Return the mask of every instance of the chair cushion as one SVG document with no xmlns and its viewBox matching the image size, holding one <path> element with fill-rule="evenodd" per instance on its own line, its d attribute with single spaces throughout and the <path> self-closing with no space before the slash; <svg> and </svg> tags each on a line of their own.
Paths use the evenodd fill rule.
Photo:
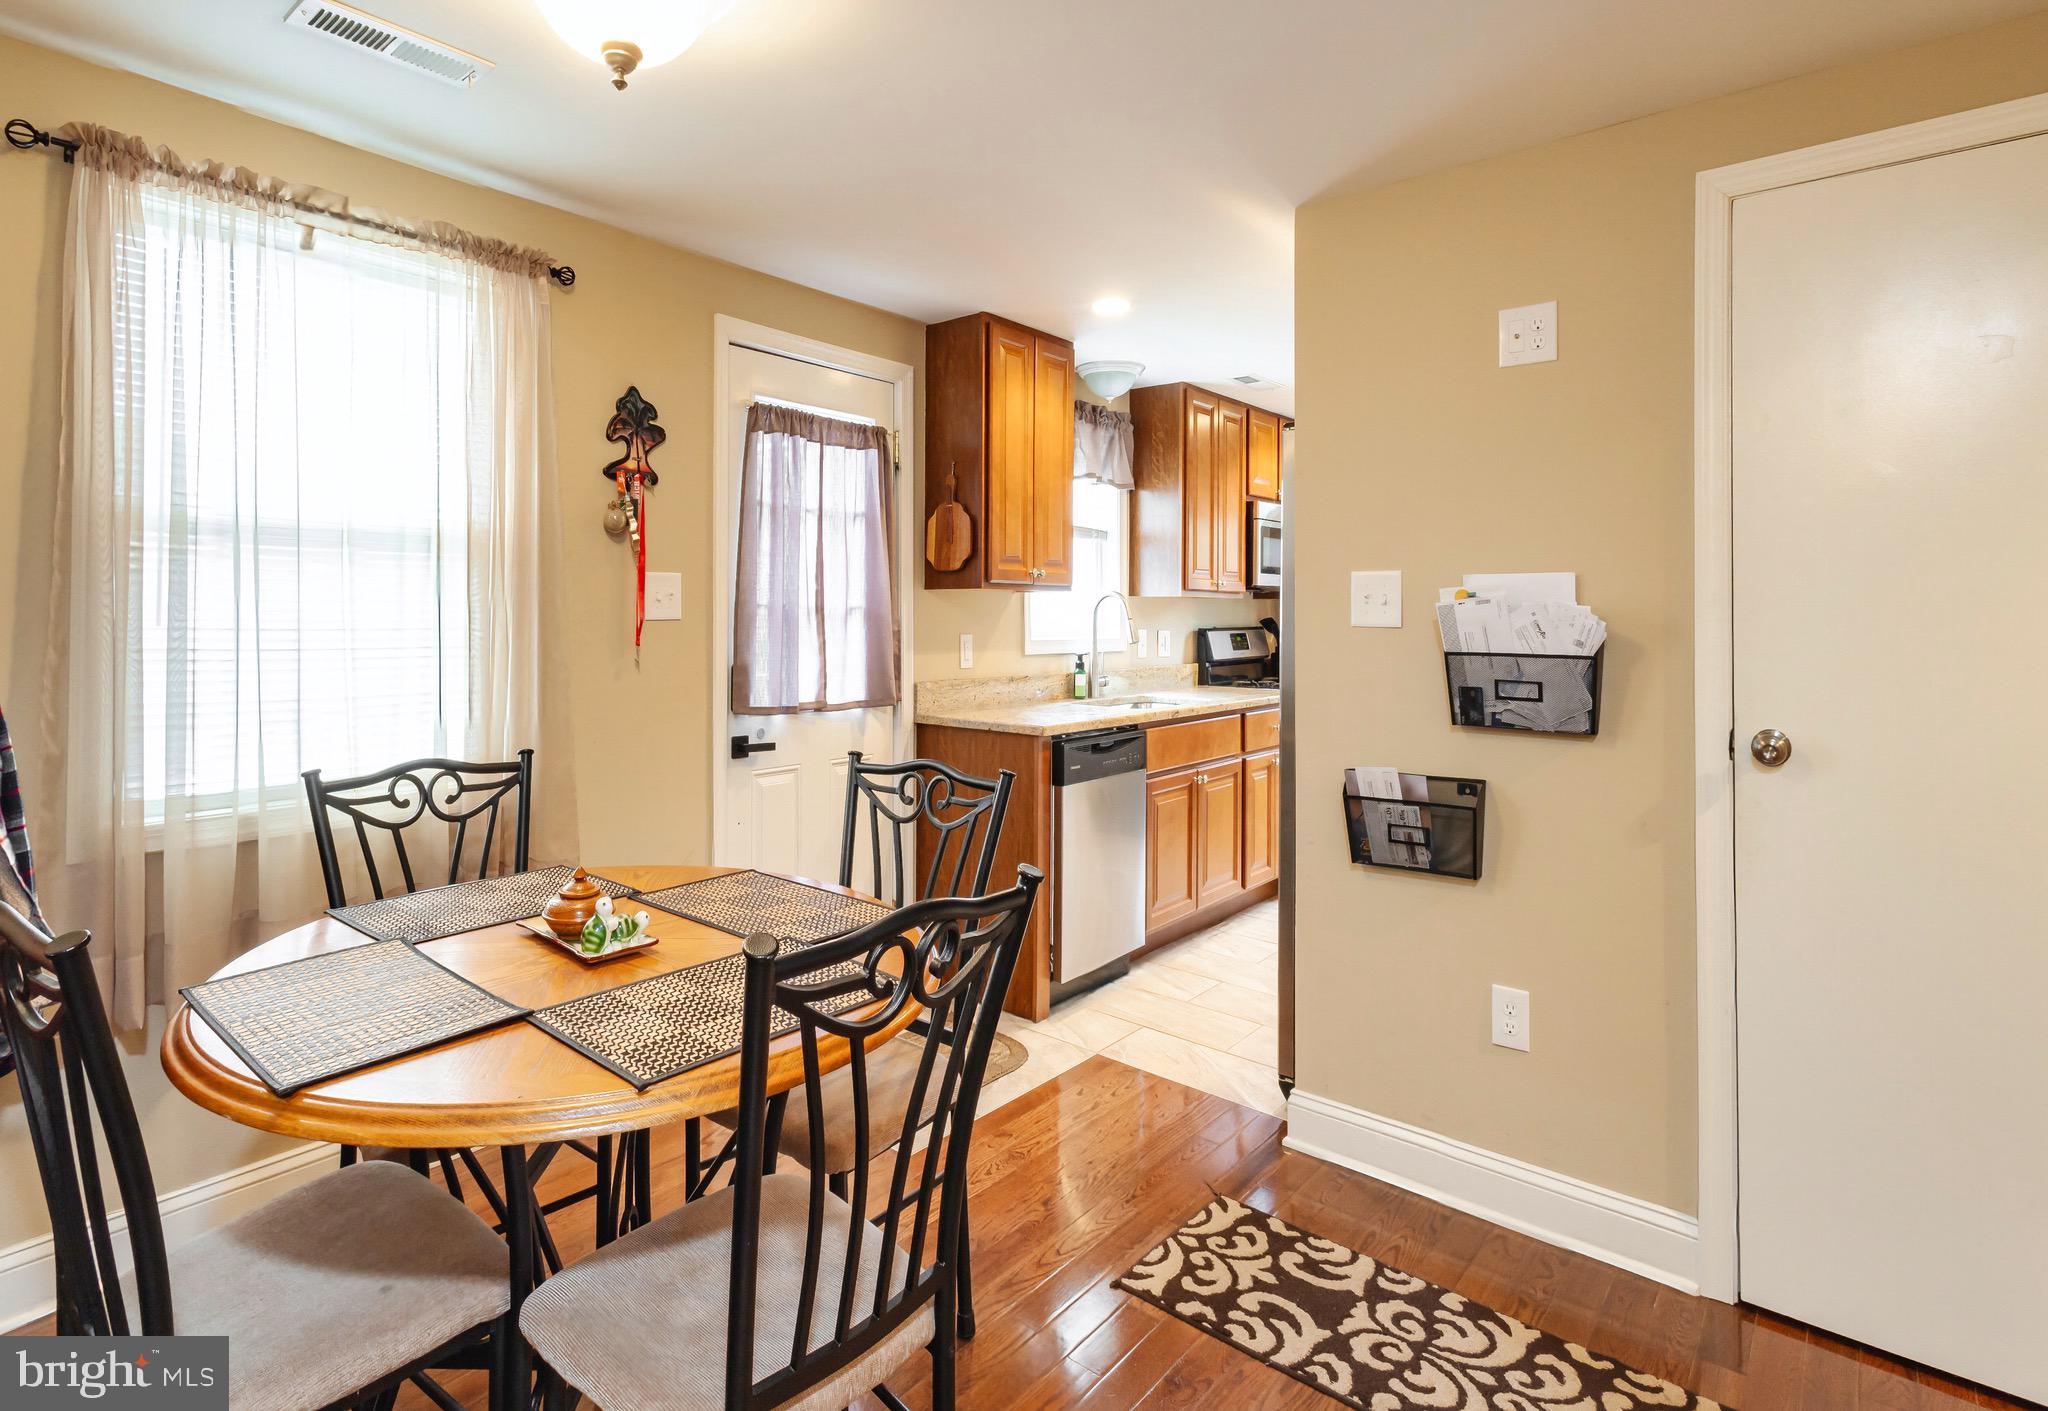
<svg viewBox="0 0 2048 1411">
<path fill-rule="evenodd" d="M 508 1257 L 504 1241 L 461 1203 L 404 1167 L 380 1160 L 335 1170 L 176 1250 L 169 1257 L 176 1332 L 229 1337 L 232 1411 L 289 1411 L 326 1406 L 407 1365 L 468 1330 L 503 1315 L 509 1307 Z"/>
<path fill-rule="evenodd" d="M 520 1330 L 548 1365 L 605 1411 L 684 1411 L 725 1406 L 724 1376 L 731 1252 L 731 1187 L 688 1204 L 608 1245 L 543 1283 L 521 1307 Z M 809 1206 L 809 1175 L 786 1172 L 763 1179 L 756 1306 L 755 1379 L 787 1366 L 796 1326 Z M 785 1402 L 779 1411 L 837 1411 L 889 1377 L 932 1339 L 936 1323 L 929 1299 L 900 1328 L 833 1377 Z M 852 1209 L 827 1193 L 810 1348 L 820 1348 L 832 1339 Z M 881 1232 L 869 1229 L 855 1291 L 856 1316 L 871 1308 L 882 1249 Z M 891 1290 L 901 1286 L 908 1256 L 898 1247 Z"/>
<path fill-rule="evenodd" d="M 869 1128 L 869 1150 L 871 1159 L 898 1143 L 924 1049 L 924 1041 L 902 1034 L 870 1051 L 867 1058 Z M 829 1175 L 849 1171 L 857 1163 L 851 1070 L 842 1067 L 825 1076 L 820 1086 L 824 1117 L 824 1168 Z M 779 1154 L 807 1166 L 812 1159 L 808 1107 L 803 1088 L 790 1090 L 778 1144 Z M 945 1056 L 942 1052 L 934 1061 L 921 1106 L 920 1125 L 930 1120 L 937 1106 Z M 729 1130 L 737 1129 L 738 1113 L 726 1110 L 708 1119 Z"/>
</svg>

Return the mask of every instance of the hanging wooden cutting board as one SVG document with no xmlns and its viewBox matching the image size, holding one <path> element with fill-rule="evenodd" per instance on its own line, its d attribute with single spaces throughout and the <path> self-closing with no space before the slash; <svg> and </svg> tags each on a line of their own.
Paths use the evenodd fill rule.
<svg viewBox="0 0 2048 1411">
<path fill-rule="evenodd" d="M 928 563 L 937 571 L 950 572 L 959 569 L 971 556 L 973 544 L 973 523 L 955 497 L 957 479 L 950 466 L 946 475 L 945 500 L 932 513 L 927 523 L 926 554 Z"/>
</svg>

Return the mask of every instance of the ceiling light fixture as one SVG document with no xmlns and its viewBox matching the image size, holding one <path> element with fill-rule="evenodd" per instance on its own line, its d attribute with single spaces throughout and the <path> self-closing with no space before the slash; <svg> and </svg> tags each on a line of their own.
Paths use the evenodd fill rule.
<svg viewBox="0 0 2048 1411">
<path fill-rule="evenodd" d="M 1110 295 L 1096 299 L 1091 306 L 1092 312 L 1100 317 L 1120 317 L 1130 312 L 1132 307 L 1131 300 L 1122 296 Z"/>
<path fill-rule="evenodd" d="M 734 0 L 535 0 L 544 18 L 570 48 L 610 69 L 614 88 L 624 90 L 630 74 L 663 64 L 683 54 L 708 27 L 738 2 Z"/>
<path fill-rule="evenodd" d="M 1092 361 L 1079 364 L 1076 370 L 1086 384 L 1106 401 L 1113 401 L 1129 392 L 1144 369 L 1144 364 L 1133 361 Z"/>
</svg>

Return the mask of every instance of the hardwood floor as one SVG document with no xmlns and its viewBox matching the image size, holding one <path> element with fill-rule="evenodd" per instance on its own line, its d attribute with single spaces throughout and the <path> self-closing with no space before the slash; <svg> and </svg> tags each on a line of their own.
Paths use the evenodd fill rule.
<svg viewBox="0 0 2048 1411">
<path fill-rule="evenodd" d="M 1281 1122 L 1266 1114 L 1096 1055 L 1011 1101 L 978 1125 L 974 1162 L 975 1274 L 980 1337 L 960 1349 L 960 1406 L 976 1408 L 1275 1408 L 1327 1411 L 1339 1404 L 1110 1286 L 1143 1252 L 1207 1201 L 1211 1187 L 1559 1335 L 1676 1381 L 1742 1411 L 1909 1411 L 2021 1405 L 1764 1314 L 1702 1300 L 1524 1237 L 1378 1182 L 1281 1149 Z M 658 1133 L 656 1189 L 673 1202 L 680 1143 L 673 1133 Z M 913 1409 L 930 1405 L 922 1358 L 891 1385 Z M 481 1376 L 449 1378 L 448 1387 L 472 1408 L 484 1405 Z M 557 1222 L 569 1258 L 587 1248 L 572 1211 Z M 408 1388 L 399 1406 L 428 1411 L 427 1398 Z M 856 1402 L 857 1411 L 881 1411 L 872 1397 Z"/>
</svg>

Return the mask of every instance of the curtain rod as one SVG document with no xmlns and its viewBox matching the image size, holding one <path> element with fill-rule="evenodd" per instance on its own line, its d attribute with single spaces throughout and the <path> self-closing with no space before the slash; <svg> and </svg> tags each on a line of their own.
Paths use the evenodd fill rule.
<svg viewBox="0 0 2048 1411">
<path fill-rule="evenodd" d="M 48 147 L 61 151 L 65 164 L 72 164 L 81 143 L 51 134 L 20 118 L 14 118 L 5 123 L 4 134 L 7 142 L 16 149 L 26 151 L 38 146 Z M 549 266 L 548 277 L 563 288 L 571 287 L 577 278 L 573 266 Z M 409 235 L 409 232 L 357 216 L 349 215 L 341 218 L 352 224 L 396 235 Z"/>
</svg>

